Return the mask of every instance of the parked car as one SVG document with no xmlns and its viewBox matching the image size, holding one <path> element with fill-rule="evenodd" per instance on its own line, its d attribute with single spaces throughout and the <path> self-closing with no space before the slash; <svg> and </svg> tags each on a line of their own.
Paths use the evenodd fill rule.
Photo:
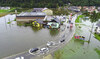
<svg viewBox="0 0 100 59">
<path fill-rule="evenodd" d="M 33 54 L 39 50 L 39 48 L 38 48 L 33 48 L 29 50 L 29 53 L 33 55 L 35 55 Z"/>
<path fill-rule="evenodd" d="M 65 42 L 65 39 L 61 39 L 63 40 L 60 40 L 60 44 L 61 43 Z"/>
<path fill-rule="evenodd" d="M 55 45 L 55 42 L 51 41 L 52 42 L 48 42 L 47 45 L 49 47 Z"/>
<path fill-rule="evenodd" d="M 49 49 L 47 48 L 41 48 L 40 50 L 43 54 L 49 51 Z"/>
</svg>

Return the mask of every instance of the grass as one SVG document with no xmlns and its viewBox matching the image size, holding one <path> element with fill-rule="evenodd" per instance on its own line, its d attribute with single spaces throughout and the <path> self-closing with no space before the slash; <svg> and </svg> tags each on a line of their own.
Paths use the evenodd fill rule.
<svg viewBox="0 0 100 59">
<path fill-rule="evenodd" d="M 7 22 L 7 24 L 11 24 L 11 22 Z"/>
<path fill-rule="evenodd" d="M 48 54 L 45 58 L 44 56 L 43 59 L 53 59 L 50 53 L 49 56 Z"/>
<path fill-rule="evenodd" d="M 0 17 L 4 16 L 10 13 L 12 14 L 15 13 L 15 8 L 17 11 L 17 13 L 19 13 L 23 11 L 25 11 L 29 12 L 33 10 L 34 9 L 24 8 L 19 8 L 15 7 L 17 8 L 13 7 L 11 9 L 7 10 L 0 10 Z"/>
<path fill-rule="evenodd" d="M 100 50 L 96 48 L 95 51 L 96 51 L 99 56 L 100 54 Z"/>
<path fill-rule="evenodd" d="M 81 52 L 78 51 L 80 51 L 84 52 L 84 50 L 82 46 L 83 46 L 84 42 L 88 42 L 88 41 L 76 39 L 73 37 L 71 41 L 67 44 L 65 44 L 67 45 L 62 48 L 58 50 L 54 53 L 54 59 L 72 59 L 70 57 L 74 56 L 77 52 L 78 55 L 80 53 L 81 55 Z"/>
<path fill-rule="evenodd" d="M 7 15 L 9 13 L 0 13 L 0 17 Z"/>
<path fill-rule="evenodd" d="M 77 23 L 81 23 L 83 21 L 79 19 L 84 17 L 84 15 L 79 15 L 76 20 L 75 22 Z"/>
<path fill-rule="evenodd" d="M 28 26 L 32 26 L 32 23 L 26 23 L 23 25 Z"/>
<path fill-rule="evenodd" d="M 22 26 L 24 24 L 17 24 L 18 26 Z"/>
<path fill-rule="evenodd" d="M 0 13 L 7 12 L 9 11 L 7 10 L 0 10 Z"/>
<path fill-rule="evenodd" d="M 94 33 L 95 38 L 99 40 L 100 42 L 100 34 L 96 34 Z"/>
<path fill-rule="evenodd" d="M 56 59 L 61 59 L 62 53 L 62 51 L 61 53 L 58 49 L 58 51 L 56 51 L 54 56 L 55 58 Z"/>
<path fill-rule="evenodd" d="M 13 20 L 16 21 L 16 19 Z"/>
<path fill-rule="evenodd" d="M 16 9 L 17 8 L 12 8 L 8 10 L 0 10 L 0 13 L 5 13 L 10 12 Z"/>
<path fill-rule="evenodd" d="M 87 41 L 79 39 L 73 39 L 75 40 L 83 42 L 90 42 L 88 41 Z"/>
<path fill-rule="evenodd" d="M 17 8 L 12 8 L 8 10 L 0 10 L 0 17 L 4 16 L 12 12 L 12 10 L 15 10 Z"/>
</svg>

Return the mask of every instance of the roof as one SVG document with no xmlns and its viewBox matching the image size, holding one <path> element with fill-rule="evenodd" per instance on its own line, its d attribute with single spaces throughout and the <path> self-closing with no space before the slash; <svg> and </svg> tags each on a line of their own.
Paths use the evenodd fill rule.
<svg viewBox="0 0 100 59">
<path fill-rule="evenodd" d="M 38 19 L 34 20 L 41 24 L 43 24 L 43 20 Z"/>
<path fill-rule="evenodd" d="M 76 6 L 70 6 L 69 9 L 80 9 Z"/>
<path fill-rule="evenodd" d="M 47 8 L 43 8 L 42 11 L 49 9 Z"/>
<path fill-rule="evenodd" d="M 43 12 L 23 12 L 18 15 L 16 16 L 43 16 L 47 15 Z"/>
<path fill-rule="evenodd" d="M 100 20 L 96 25 L 99 27 L 100 27 Z"/>
<path fill-rule="evenodd" d="M 44 8 L 35 8 L 34 7 L 33 12 L 42 12 L 42 9 Z"/>
<path fill-rule="evenodd" d="M 55 19 L 51 20 L 51 22 L 56 21 L 54 22 L 60 23 L 60 20 L 57 18 L 53 18 Z"/>
</svg>

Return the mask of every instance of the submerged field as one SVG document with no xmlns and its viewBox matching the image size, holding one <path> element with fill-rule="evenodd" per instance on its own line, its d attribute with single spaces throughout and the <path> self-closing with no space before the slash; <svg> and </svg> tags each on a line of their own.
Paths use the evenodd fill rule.
<svg viewBox="0 0 100 59">
<path fill-rule="evenodd" d="M 91 27 L 92 22 L 91 24 L 90 20 L 87 20 L 82 22 L 84 24 L 80 25 L 81 27 L 80 29 L 78 24 L 76 27 L 76 31 L 75 35 L 78 36 L 76 35 L 84 36 L 85 37 L 85 41 L 80 40 L 73 38 L 72 39 L 67 45 L 54 53 L 54 59 L 100 59 L 100 41 L 93 36 L 95 35 L 90 32 L 92 25 Z M 76 22 L 78 22 L 77 20 Z"/>
</svg>

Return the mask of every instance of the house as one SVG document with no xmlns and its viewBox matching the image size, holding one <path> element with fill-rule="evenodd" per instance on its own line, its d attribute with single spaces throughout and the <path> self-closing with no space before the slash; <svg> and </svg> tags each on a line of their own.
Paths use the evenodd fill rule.
<svg viewBox="0 0 100 59">
<path fill-rule="evenodd" d="M 80 12 L 80 7 L 76 6 L 70 6 L 68 9 L 72 11 L 79 12 Z"/>
<path fill-rule="evenodd" d="M 94 6 L 84 6 L 83 9 L 85 11 L 91 12 L 90 13 L 95 11 L 96 9 L 96 7 Z"/>
<path fill-rule="evenodd" d="M 53 11 L 51 9 L 45 8 L 41 10 L 43 11 L 42 12 L 46 13 L 46 15 L 53 15 Z"/>
<path fill-rule="evenodd" d="M 23 12 L 19 14 L 16 16 L 16 21 L 24 21 L 28 22 L 29 21 L 33 21 L 37 19 L 40 19 L 44 21 L 46 16 L 46 14 L 42 12 Z"/>
<path fill-rule="evenodd" d="M 100 7 L 99 7 L 97 9 L 100 13 Z"/>
<path fill-rule="evenodd" d="M 59 28 L 60 26 L 60 20 L 56 18 L 54 19 L 49 22 L 48 22 L 47 26 L 48 24 L 49 28 Z"/>
<path fill-rule="evenodd" d="M 43 20 L 37 19 L 33 21 L 32 24 L 34 27 L 42 27 L 43 25 Z"/>
<path fill-rule="evenodd" d="M 32 12 L 42 12 L 42 9 L 45 9 L 43 8 L 34 8 Z"/>
<path fill-rule="evenodd" d="M 99 26 L 95 29 L 97 29 L 97 33 L 99 33 L 100 35 L 100 21 L 95 25 Z"/>
<path fill-rule="evenodd" d="M 0 7 L 1 10 L 9 10 L 11 8 L 9 7 Z"/>
</svg>

